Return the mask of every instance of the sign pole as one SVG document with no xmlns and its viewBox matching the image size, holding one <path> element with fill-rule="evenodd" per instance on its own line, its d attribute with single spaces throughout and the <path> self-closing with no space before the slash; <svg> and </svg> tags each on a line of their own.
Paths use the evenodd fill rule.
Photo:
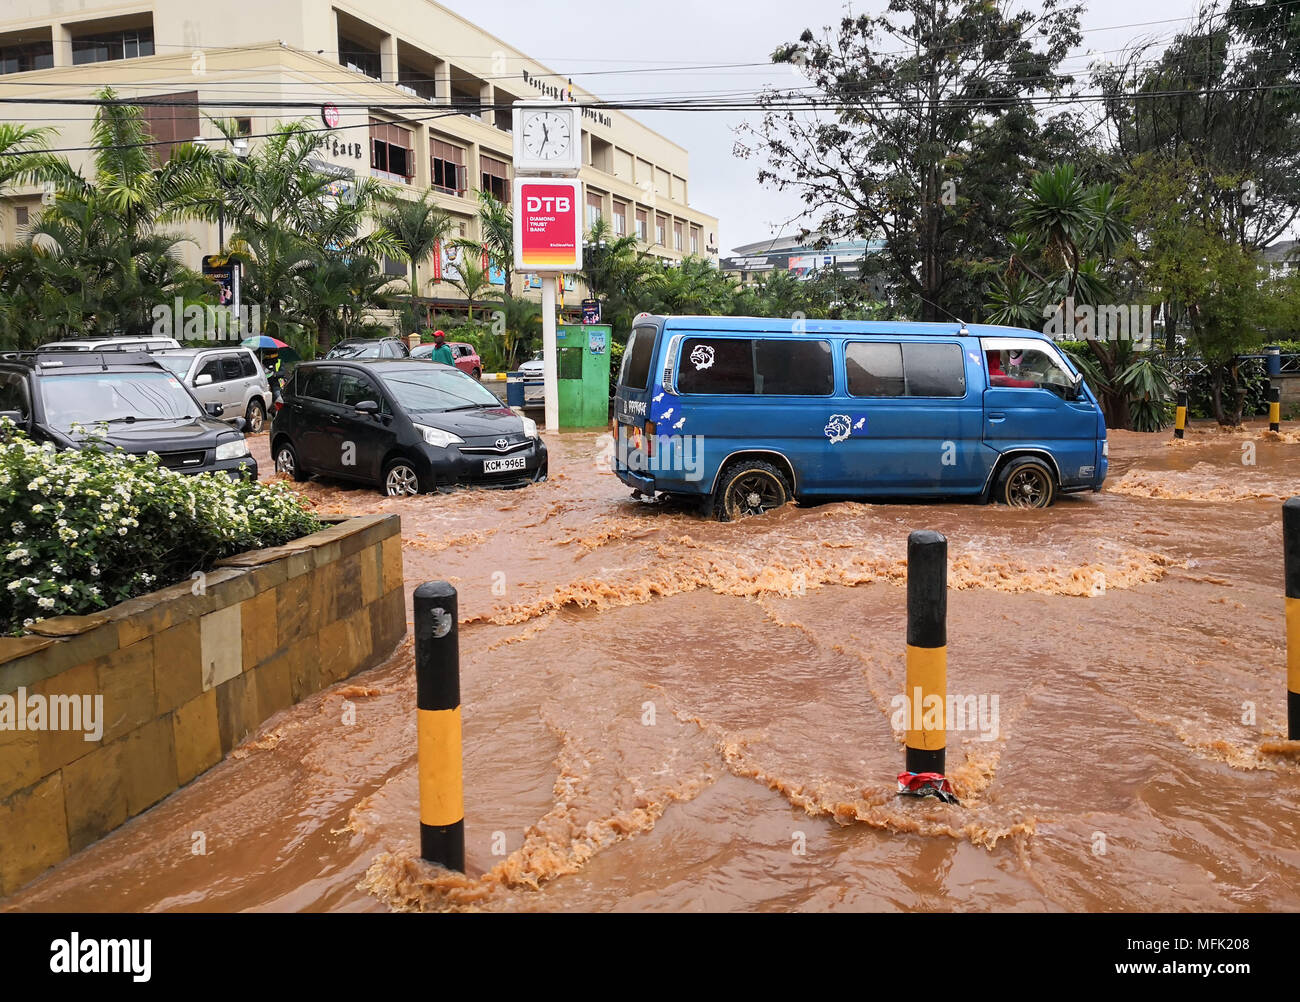
<svg viewBox="0 0 1300 1002">
<path fill-rule="evenodd" d="M 548 431 L 558 430 L 558 390 L 556 306 L 556 282 L 560 280 L 556 275 L 542 275 L 542 304 L 545 426 Z"/>
</svg>

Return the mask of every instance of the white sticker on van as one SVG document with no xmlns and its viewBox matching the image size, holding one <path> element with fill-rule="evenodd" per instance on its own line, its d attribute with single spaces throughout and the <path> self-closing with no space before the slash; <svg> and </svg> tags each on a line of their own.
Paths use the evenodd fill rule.
<svg viewBox="0 0 1300 1002">
<path fill-rule="evenodd" d="M 866 423 L 866 417 L 865 415 L 858 418 L 858 419 L 852 426 L 854 431 L 859 431 L 864 430 Z"/>
<path fill-rule="evenodd" d="M 714 349 L 711 345 L 698 345 L 691 351 L 690 360 L 697 371 L 703 370 L 711 367 L 714 363 L 715 354 Z"/>
<path fill-rule="evenodd" d="M 660 415 L 659 421 L 666 421 L 673 415 L 674 408 L 669 408 Z"/>
<path fill-rule="evenodd" d="M 679 430 L 685 425 L 686 419 L 684 416 L 671 426 L 675 430 Z"/>
<path fill-rule="evenodd" d="M 666 392 L 661 392 L 653 397 L 653 402 L 659 403 L 663 398 Z"/>
<path fill-rule="evenodd" d="M 846 440 L 850 435 L 852 430 L 850 415 L 832 414 L 824 430 L 832 445 Z"/>
</svg>

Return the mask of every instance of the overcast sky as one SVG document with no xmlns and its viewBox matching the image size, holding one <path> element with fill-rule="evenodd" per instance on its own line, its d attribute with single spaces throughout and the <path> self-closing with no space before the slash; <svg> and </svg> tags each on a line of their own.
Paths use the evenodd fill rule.
<svg viewBox="0 0 1300 1002">
<path fill-rule="evenodd" d="M 820 28 L 837 22 L 847 8 L 834 0 L 744 0 L 663 0 L 635 4 L 620 0 L 562 0 L 543 6 L 535 0 L 500 0 L 488 5 L 468 0 L 438 1 L 557 72 L 570 74 L 576 83 L 605 100 L 650 95 L 756 90 L 764 85 L 799 86 L 788 67 L 698 68 L 712 64 L 765 63 L 778 45 L 795 41 L 805 27 Z M 719 246 L 724 257 L 734 246 L 770 238 L 801 207 L 796 198 L 761 187 L 755 179 L 756 164 L 733 157 L 734 129 L 743 116 L 727 112 L 641 112 L 633 116 L 688 150 L 690 158 L 690 205 L 719 218 Z M 1068 69 L 1080 69 L 1087 64 L 1086 52 L 1119 50 L 1135 37 L 1162 38 L 1175 33 L 1196 10 L 1192 0 L 1091 0 L 1082 18 L 1084 42 Z M 887 0 L 853 4 L 855 13 L 883 10 Z M 667 65 L 687 67 L 669 72 L 619 72 Z"/>
</svg>

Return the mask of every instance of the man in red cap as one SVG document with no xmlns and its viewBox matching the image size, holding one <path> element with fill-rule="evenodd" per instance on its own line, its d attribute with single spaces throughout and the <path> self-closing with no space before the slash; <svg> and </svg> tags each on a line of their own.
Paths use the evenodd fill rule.
<svg viewBox="0 0 1300 1002">
<path fill-rule="evenodd" d="M 430 357 L 435 362 L 440 362 L 450 366 L 454 366 L 454 356 L 450 347 L 446 344 L 445 335 L 441 329 L 434 332 L 434 340 L 435 348 Z"/>
</svg>

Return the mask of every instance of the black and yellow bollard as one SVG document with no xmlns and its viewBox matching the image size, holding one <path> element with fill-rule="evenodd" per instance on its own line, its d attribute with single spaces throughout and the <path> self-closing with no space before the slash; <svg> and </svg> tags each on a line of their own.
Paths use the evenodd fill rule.
<svg viewBox="0 0 1300 1002">
<path fill-rule="evenodd" d="M 1268 393 L 1269 407 L 1269 430 L 1273 432 L 1280 432 L 1280 418 L 1281 390 L 1280 386 L 1270 385 Z"/>
<path fill-rule="evenodd" d="M 422 583 L 414 592 L 415 648 L 421 847 L 421 858 L 453 870 L 464 872 L 464 820 L 462 766 L 462 735 L 459 682 L 458 615 L 457 591 L 449 583 L 443 581 Z"/>
<path fill-rule="evenodd" d="M 1188 400 L 1188 395 L 1186 391 L 1178 391 L 1177 396 L 1175 419 L 1175 438 L 1180 439 L 1184 438 L 1184 433 L 1186 424 Z"/>
<path fill-rule="evenodd" d="M 905 772 L 898 776 L 900 794 L 936 797 L 947 802 L 957 803 L 945 774 L 946 738 L 946 678 L 947 656 L 946 618 L 947 578 L 947 539 L 937 531 L 913 531 L 908 538 L 907 575 L 906 698 L 909 715 L 906 732 Z"/>
<path fill-rule="evenodd" d="M 1292 497 L 1283 504 L 1284 569 L 1288 716 L 1288 740 L 1300 740 L 1300 497 Z"/>
</svg>

